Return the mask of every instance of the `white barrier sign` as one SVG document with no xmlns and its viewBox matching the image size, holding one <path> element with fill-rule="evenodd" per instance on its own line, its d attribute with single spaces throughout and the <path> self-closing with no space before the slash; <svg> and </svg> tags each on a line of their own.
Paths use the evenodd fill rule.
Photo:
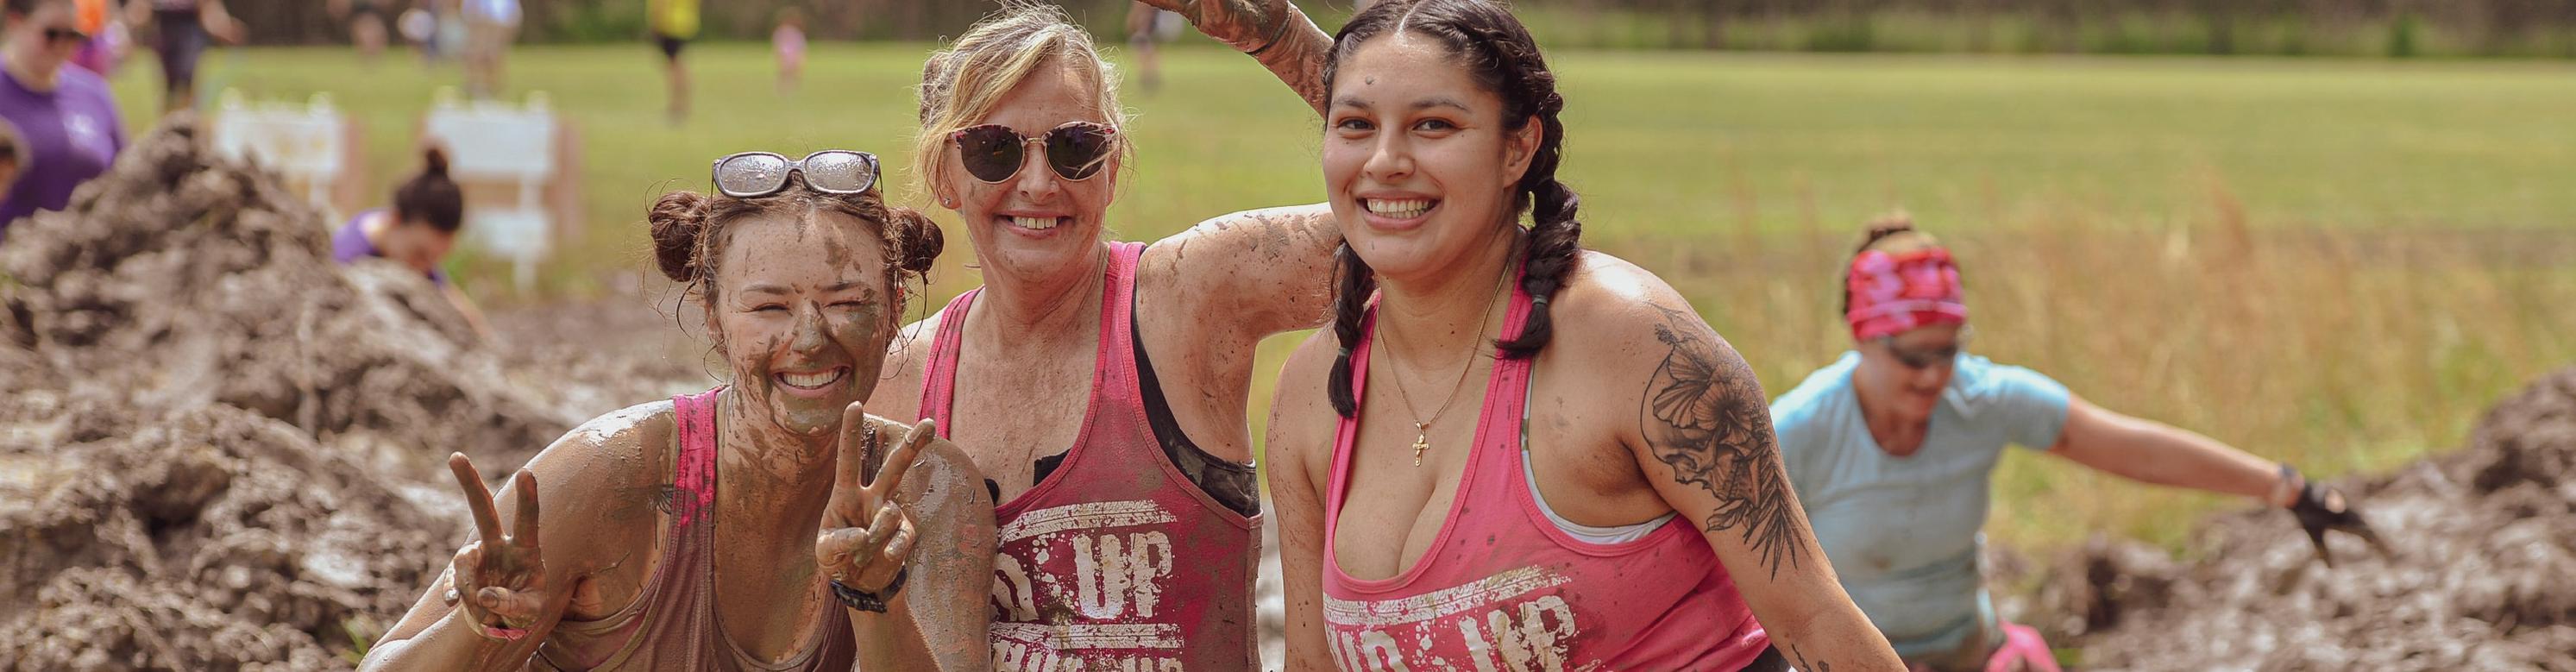
<svg viewBox="0 0 2576 672">
<path fill-rule="evenodd" d="M 535 266 L 548 253 L 550 218 L 544 191 L 556 173 L 555 153 L 558 125 L 542 94 L 534 94 L 525 106 L 489 101 L 460 102 L 445 94 L 426 116 L 423 128 L 429 142 L 447 149 L 451 177 L 465 185 L 489 185 L 513 193 L 514 199 L 468 199 L 466 218 L 467 238 L 515 264 L 518 284 L 525 288 L 533 282 Z"/>
<path fill-rule="evenodd" d="M 217 154 L 236 160 L 248 160 L 278 171 L 290 187 L 326 215 L 326 222 L 336 222 L 341 217 L 331 200 L 348 168 L 348 121 L 326 94 L 315 95 L 309 103 L 301 105 L 275 102 L 248 103 L 237 89 L 224 92 L 212 126 L 211 143 Z"/>
</svg>

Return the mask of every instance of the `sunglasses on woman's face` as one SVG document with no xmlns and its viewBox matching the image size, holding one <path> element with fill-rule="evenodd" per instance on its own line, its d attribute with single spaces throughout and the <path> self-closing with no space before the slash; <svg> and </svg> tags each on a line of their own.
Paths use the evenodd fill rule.
<svg viewBox="0 0 2576 672">
<path fill-rule="evenodd" d="M 774 194 L 784 189 L 790 173 L 802 173 L 808 187 L 819 192 L 835 194 L 856 194 L 866 192 L 875 185 L 879 174 L 878 159 L 870 153 L 845 150 L 822 150 L 793 161 L 782 155 L 768 152 L 747 152 L 730 155 L 716 161 L 712 168 L 713 180 L 718 192 L 737 198 L 749 198 Z"/>
<path fill-rule="evenodd" d="M 1952 365 L 1974 333 L 1963 328 L 1952 342 L 1936 347 L 1909 347 L 1900 345 L 1894 337 L 1881 337 L 1882 344 L 1899 363 L 1910 369 L 1921 370 L 1939 366 Z"/>
<path fill-rule="evenodd" d="M 72 45 L 87 41 L 90 36 L 76 29 L 55 27 L 42 29 L 42 35 L 49 45 L 60 47 Z"/>
<path fill-rule="evenodd" d="M 1026 146 L 1043 140 L 1048 164 L 1060 178 L 1071 181 L 1085 180 L 1097 174 L 1115 148 L 1116 130 L 1108 125 L 1091 122 L 1071 122 L 1052 129 L 1036 138 L 1025 136 L 1007 126 L 988 124 L 961 129 L 950 136 L 958 147 L 966 170 L 979 181 L 998 184 L 1012 179 L 1024 164 Z"/>
</svg>

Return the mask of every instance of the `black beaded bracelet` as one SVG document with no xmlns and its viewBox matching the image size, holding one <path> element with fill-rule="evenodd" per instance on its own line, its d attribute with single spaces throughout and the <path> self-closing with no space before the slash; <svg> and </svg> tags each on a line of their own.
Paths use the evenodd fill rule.
<svg viewBox="0 0 2576 672">
<path fill-rule="evenodd" d="M 838 581 L 830 581 L 830 587 L 834 597 L 851 609 L 875 613 L 884 613 L 888 611 L 890 603 L 903 586 L 908 576 L 908 567 L 899 571 L 883 590 L 877 593 L 872 593 L 851 588 Z"/>
</svg>

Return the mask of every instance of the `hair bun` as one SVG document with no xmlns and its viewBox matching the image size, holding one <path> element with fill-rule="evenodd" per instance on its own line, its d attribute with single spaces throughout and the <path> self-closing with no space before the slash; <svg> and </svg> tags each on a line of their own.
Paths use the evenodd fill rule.
<svg viewBox="0 0 2576 672">
<path fill-rule="evenodd" d="M 686 283 L 699 279 L 700 266 L 697 257 L 705 230 L 710 201 L 706 195 L 689 191 L 672 191 L 659 198 L 647 215 L 659 269 L 672 281 Z"/>
<path fill-rule="evenodd" d="M 899 235 L 894 238 L 903 248 L 895 252 L 899 267 L 904 271 L 925 277 L 944 248 L 944 234 L 936 223 L 920 211 L 906 207 L 889 207 L 888 221 Z"/>
<path fill-rule="evenodd" d="M 425 166 L 422 175 L 445 179 L 449 174 L 449 161 L 446 152 L 438 147 L 433 146 L 424 149 L 423 156 Z"/>
</svg>

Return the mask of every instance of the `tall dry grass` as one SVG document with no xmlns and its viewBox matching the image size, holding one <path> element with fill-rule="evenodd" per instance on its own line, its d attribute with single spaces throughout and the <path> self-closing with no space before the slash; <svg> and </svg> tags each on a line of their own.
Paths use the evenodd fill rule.
<svg viewBox="0 0 2576 672">
<path fill-rule="evenodd" d="M 2025 213 L 2003 226 L 1945 230 L 1944 221 L 1917 222 L 1949 243 L 1961 260 L 1977 330 L 1970 351 L 2049 374 L 2097 405 L 2198 431 L 2249 451 L 2324 476 L 2383 470 L 2459 444 L 2490 403 L 2539 373 L 2576 363 L 2576 238 L 2565 231 L 2262 228 L 2249 226 L 2230 194 L 2213 186 L 2205 218 L 2158 227 L 2121 226 L 2090 219 L 2077 210 Z M 1746 356 L 1775 397 L 1850 347 L 1837 315 L 1839 270 L 1856 242 L 1860 224 L 1810 222 L 1795 235 L 1738 230 L 1691 245 L 1655 245 L 1639 239 L 1605 244 L 1676 282 L 1708 320 Z M 1990 536 L 2013 546 L 2053 546 L 2099 532 L 2176 545 L 2200 514 L 2246 501 L 2131 483 L 2036 453 L 2015 450 L 1998 473 Z"/>
</svg>

